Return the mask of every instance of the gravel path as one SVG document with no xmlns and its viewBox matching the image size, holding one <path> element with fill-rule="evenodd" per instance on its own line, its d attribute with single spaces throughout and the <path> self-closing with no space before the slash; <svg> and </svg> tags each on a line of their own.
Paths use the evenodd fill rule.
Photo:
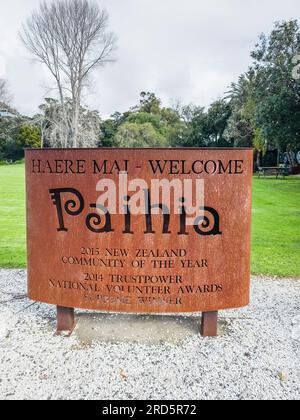
<svg viewBox="0 0 300 420">
<path fill-rule="evenodd" d="M 252 303 L 250 307 L 221 313 L 221 336 L 215 339 L 202 339 L 191 327 L 191 319 L 176 317 L 181 332 L 180 340 L 176 340 L 177 328 L 170 329 L 167 341 L 132 341 L 128 335 L 115 340 L 107 335 L 102 339 L 94 335 L 87 339 L 82 332 L 87 316 L 80 317 L 78 327 L 71 338 L 54 337 L 55 321 L 55 307 L 37 303 L 28 307 L 32 303 L 21 294 L 26 293 L 26 272 L 22 270 L 0 270 L 0 399 L 7 399 L 296 399 L 300 399 L 300 280 L 254 278 L 252 282 Z M 122 317 L 117 320 L 114 314 L 106 319 L 106 327 L 118 323 L 121 331 L 129 321 Z M 143 318 L 135 317 L 132 322 L 138 329 L 144 322 Z M 3 302 L 14 298 L 9 293 L 21 295 L 9 302 Z M 161 329 L 162 324 L 157 323 L 156 328 Z M 151 331 L 156 332 L 152 324 Z M 186 328 L 186 334 L 181 333 Z"/>
</svg>

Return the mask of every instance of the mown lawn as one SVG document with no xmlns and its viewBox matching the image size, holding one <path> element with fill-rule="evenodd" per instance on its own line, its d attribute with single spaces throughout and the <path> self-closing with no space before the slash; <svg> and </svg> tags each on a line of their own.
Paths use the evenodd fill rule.
<svg viewBox="0 0 300 420">
<path fill-rule="evenodd" d="M 16 268 L 25 267 L 26 263 L 26 233 L 25 226 L 25 191 L 24 168 L 23 164 L 12 165 L 0 166 L 0 267 L 14 267 Z"/>
<path fill-rule="evenodd" d="M 272 178 L 260 179 L 254 178 L 253 205 L 253 214 L 252 265 L 252 274 L 261 274 L 300 277 L 300 177 L 290 177 L 284 180 L 277 180 Z M 26 267 L 25 230 L 25 208 L 24 165 L 18 165 L 0 166 L 0 267 Z"/>
<path fill-rule="evenodd" d="M 300 277 L 300 177 L 289 177 L 284 180 L 277 180 L 271 177 L 264 179 L 254 179 L 253 198 L 253 215 L 252 238 L 252 271 L 255 275 L 259 273 L 282 276 L 293 276 Z"/>
</svg>

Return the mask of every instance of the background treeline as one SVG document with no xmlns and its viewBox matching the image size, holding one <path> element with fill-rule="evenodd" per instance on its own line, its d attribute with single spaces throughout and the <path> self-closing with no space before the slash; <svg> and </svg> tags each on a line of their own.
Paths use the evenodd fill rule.
<svg viewBox="0 0 300 420">
<path fill-rule="evenodd" d="M 83 147 L 252 147 L 256 150 L 257 164 L 260 164 L 262 156 L 269 150 L 292 151 L 300 150 L 300 74 L 297 56 L 300 63 L 300 33 L 298 21 L 278 22 L 269 36 L 262 35 L 251 54 L 252 64 L 246 73 L 241 75 L 238 81 L 232 84 L 225 95 L 210 105 L 208 109 L 194 104 L 185 105 L 177 102 L 165 108 L 154 92 L 142 92 L 139 103 L 124 113 L 116 112 L 108 119 L 102 120 L 97 112 L 81 106 L 79 112 L 78 146 Z M 17 160 L 23 158 L 23 147 L 65 147 L 64 140 L 67 136 L 65 125 L 61 124 L 68 111 L 68 104 L 72 108 L 71 98 L 63 109 L 57 100 L 49 98 L 41 105 L 39 114 L 31 118 L 21 116 L 9 106 L 9 99 L 5 82 L 1 80 L 0 89 L 0 160 Z"/>
</svg>

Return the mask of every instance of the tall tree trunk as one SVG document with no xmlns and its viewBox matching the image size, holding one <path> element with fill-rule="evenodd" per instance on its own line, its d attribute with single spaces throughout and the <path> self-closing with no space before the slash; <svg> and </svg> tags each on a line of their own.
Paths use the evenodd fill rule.
<svg viewBox="0 0 300 420">
<path fill-rule="evenodd" d="M 72 114 L 72 141 L 71 143 L 73 148 L 78 148 L 79 144 L 78 143 L 79 125 L 79 121 L 81 102 L 81 93 L 82 91 L 80 83 L 79 84 L 78 88 L 74 91 L 73 95 Z"/>
<path fill-rule="evenodd" d="M 41 148 L 44 148 L 44 133 L 43 122 L 41 122 Z"/>
<path fill-rule="evenodd" d="M 61 86 L 60 82 L 58 79 L 59 95 L 62 109 L 63 117 L 63 121 L 62 134 L 65 138 L 64 139 L 64 147 L 67 148 L 68 148 L 69 144 L 69 126 L 67 113 L 66 109 L 64 96 L 62 87 Z"/>
<path fill-rule="evenodd" d="M 257 152 L 256 160 L 257 168 L 261 167 L 261 153 L 258 149 Z"/>
<path fill-rule="evenodd" d="M 80 106 L 79 106 L 78 102 L 76 102 L 73 114 L 73 120 L 72 125 L 73 125 L 72 129 L 73 139 L 72 145 L 73 143 L 73 148 L 78 148 L 78 138 L 79 126 L 78 128 L 79 122 L 79 110 Z"/>
</svg>

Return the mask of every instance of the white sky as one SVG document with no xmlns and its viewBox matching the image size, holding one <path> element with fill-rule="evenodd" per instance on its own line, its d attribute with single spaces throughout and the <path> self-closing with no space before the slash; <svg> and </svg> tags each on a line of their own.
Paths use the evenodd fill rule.
<svg viewBox="0 0 300 420">
<path fill-rule="evenodd" d="M 250 62 L 249 54 L 257 41 L 258 35 L 263 32 L 269 33 L 275 21 L 294 18 L 300 19 L 299 0 L 120 0 L 99 0 L 99 4 L 106 8 L 110 16 L 110 29 L 116 33 L 118 39 L 117 62 L 94 73 L 91 92 L 84 102 L 99 110 L 102 116 L 108 116 L 117 110 L 124 111 L 138 102 L 139 94 L 142 90 L 153 91 L 168 105 L 171 99 L 181 99 L 183 103 L 193 102 L 199 105 L 207 105 L 224 94 L 231 82 L 236 80 L 239 75 L 246 70 Z M 38 63 L 33 63 L 17 36 L 21 24 L 35 7 L 39 4 L 39 0 L 0 0 L 0 77 L 7 77 L 14 99 L 14 104 L 20 112 L 27 114 L 35 113 L 47 92 L 47 88 L 52 85 L 45 69 Z"/>
</svg>

